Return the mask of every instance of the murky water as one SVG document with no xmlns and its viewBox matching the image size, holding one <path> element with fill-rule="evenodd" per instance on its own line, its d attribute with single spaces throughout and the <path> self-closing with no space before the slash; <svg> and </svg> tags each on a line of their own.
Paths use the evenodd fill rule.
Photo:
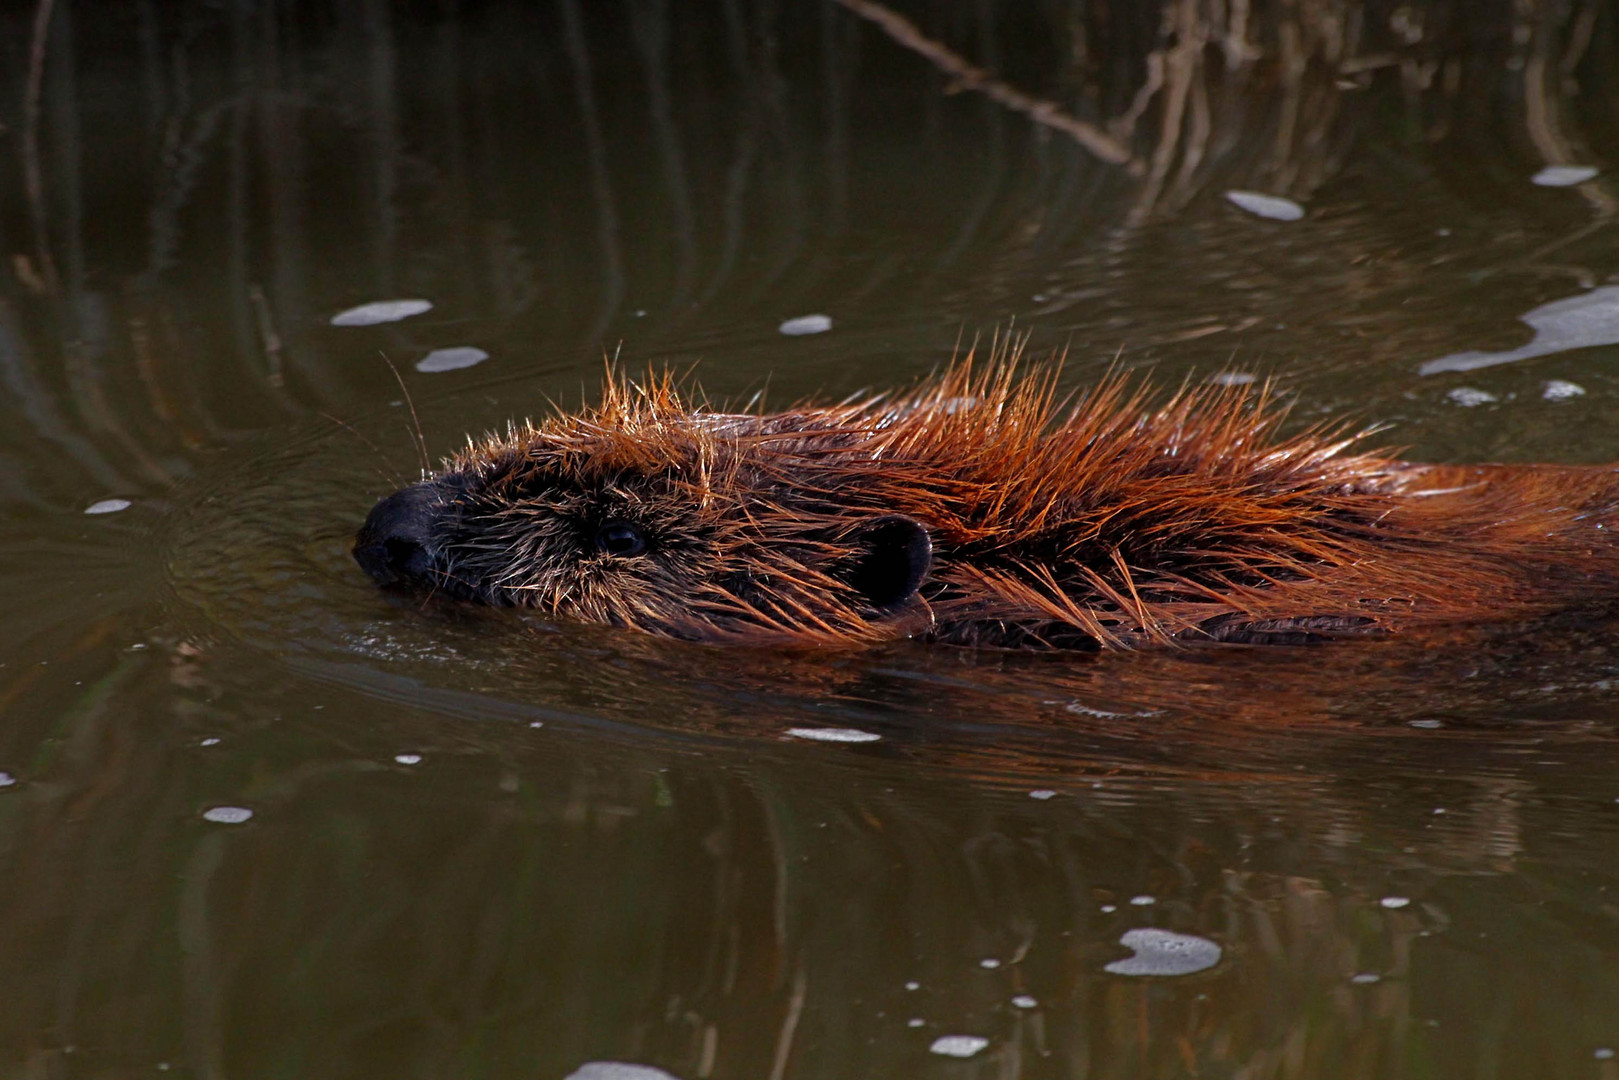
<svg viewBox="0 0 1619 1080">
<path fill-rule="evenodd" d="M 605 356 L 696 370 L 713 396 L 791 398 L 903 383 L 1012 326 L 1038 355 L 1063 348 L 1076 386 L 1116 363 L 1171 382 L 1220 372 L 1275 376 L 1302 420 L 1341 415 L 1390 425 L 1386 439 L 1430 460 L 1619 460 L 1619 16 L 1611 2 L 1072 3 L 561 0 L 551 4 L 41 3 L 4 15 L 0 238 L 0 1074 L 22 1076 L 697 1078 L 1619 1076 L 1619 634 L 1595 617 L 1338 648 L 1062 658 L 919 648 L 831 654 L 707 648 L 381 595 L 349 559 L 348 542 L 371 502 L 419 470 L 416 421 L 434 458 L 465 436 L 592 394 Z M 405 298 L 433 306 L 397 322 L 332 326 L 340 311 Z"/>
</svg>

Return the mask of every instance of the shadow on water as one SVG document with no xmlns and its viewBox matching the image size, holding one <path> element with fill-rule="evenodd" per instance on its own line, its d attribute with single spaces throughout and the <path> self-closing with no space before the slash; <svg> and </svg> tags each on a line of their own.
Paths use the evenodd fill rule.
<svg viewBox="0 0 1619 1080">
<path fill-rule="evenodd" d="M 717 650 L 378 594 L 348 558 L 349 536 L 375 498 L 417 475 L 417 426 L 432 456 L 472 433 L 589 393 L 604 355 L 699 368 L 717 396 L 785 398 L 903 382 L 946 360 L 962 340 L 1014 323 L 1081 383 L 1113 363 L 1181 377 L 1275 373 L 1302 421 L 1344 414 L 1387 423 L 1413 454 L 1442 460 L 1619 459 L 1619 320 L 1601 302 L 1614 282 L 1619 14 L 1604 0 L 1548 3 L 927 2 L 724 0 L 132 3 L 38 0 L 0 15 L 0 664 L 0 1071 L 16 1076 L 571 1076 L 587 1062 L 632 1062 L 698 1077 L 1618 1076 L 1619 650 L 1604 601 L 1552 620 L 1345 647 L 1056 657 L 894 646 L 877 652 Z M 333 326 L 336 313 L 370 301 L 420 297 L 432 310 L 392 324 Z M 1232 204 L 1231 190 L 1286 197 L 1303 217 L 1270 220 Z M 467 347 L 489 354 L 470 370 L 419 370 L 430 350 Z M 827 314 L 830 333 L 784 336 L 783 321 Z M 1129 931 L 1173 931 L 1168 958 Z"/>
</svg>

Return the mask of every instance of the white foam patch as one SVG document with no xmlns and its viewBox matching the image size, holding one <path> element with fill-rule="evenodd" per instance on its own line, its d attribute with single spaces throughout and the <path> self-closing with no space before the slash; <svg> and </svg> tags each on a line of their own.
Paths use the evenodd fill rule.
<svg viewBox="0 0 1619 1080">
<path fill-rule="evenodd" d="M 433 305 L 430 301 L 419 299 L 395 299 L 368 303 L 342 311 L 331 318 L 330 322 L 332 326 L 349 327 L 366 326 L 396 322 L 431 310 Z"/>
<path fill-rule="evenodd" d="M 1113 974 L 1132 976 L 1176 976 L 1190 974 L 1208 969 L 1219 963 L 1223 953 L 1220 946 L 1206 938 L 1153 928 L 1139 928 L 1124 932 L 1119 943 L 1135 952 L 1135 956 L 1105 964 L 1105 970 Z"/>
<path fill-rule="evenodd" d="M 394 761 L 402 765 L 413 766 L 421 763 L 423 759 L 420 754 L 410 753 L 395 754 Z"/>
<path fill-rule="evenodd" d="M 468 346 L 459 346 L 433 350 L 415 364 L 416 371 L 424 373 L 437 373 L 463 369 L 476 365 L 489 358 L 490 354 L 479 348 Z"/>
<path fill-rule="evenodd" d="M 1134 715 L 1129 713 L 1106 710 L 1087 705 L 1076 700 L 1064 706 L 1065 711 L 1077 715 L 1089 716 L 1103 719 L 1112 718 L 1120 718 Z"/>
<path fill-rule="evenodd" d="M 822 314 L 811 314 L 786 320 L 779 325 L 778 329 L 781 334 L 789 336 L 802 336 L 823 333 L 832 329 L 833 321 L 829 316 Z"/>
<path fill-rule="evenodd" d="M 947 1035 L 936 1038 L 929 1047 L 931 1053 L 954 1058 L 970 1058 L 984 1050 L 989 1044 L 988 1039 L 979 1036 L 961 1035 Z"/>
<path fill-rule="evenodd" d="M 1566 401 L 1584 395 L 1587 391 L 1578 384 L 1563 380 L 1549 380 L 1544 384 L 1542 396 L 1547 401 Z"/>
<path fill-rule="evenodd" d="M 1447 398 L 1453 403 L 1462 407 L 1474 407 L 1495 402 L 1499 399 L 1494 394 L 1480 389 L 1468 387 L 1460 387 L 1450 390 L 1447 394 Z"/>
<path fill-rule="evenodd" d="M 661 1069 L 645 1065 L 606 1061 L 584 1063 L 564 1080 L 678 1080 L 673 1075 Z"/>
<path fill-rule="evenodd" d="M 13 775 L 8 772 L 0 771 L 0 788 L 10 787 L 16 784 L 17 780 Z"/>
<path fill-rule="evenodd" d="M 1599 174 L 1599 169 L 1593 166 L 1571 165 L 1553 165 L 1541 169 L 1531 177 L 1531 182 L 1539 186 L 1552 187 L 1564 187 L 1576 185 L 1592 179 Z"/>
<path fill-rule="evenodd" d="M 232 806 L 216 806 L 203 812 L 202 817 L 211 822 L 223 824 L 239 824 L 247 822 L 254 816 L 252 810 L 244 807 Z"/>
<path fill-rule="evenodd" d="M 1050 789 L 1036 789 L 1028 793 L 1030 798 L 1043 801 L 1056 797 L 1057 791 Z"/>
<path fill-rule="evenodd" d="M 1379 899 L 1379 905 L 1386 909 L 1400 909 L 1408 906 L 1411 902 L 1409 898 L 1400 896 L 1389 896 Z"/>
<path fill-rule="evenodd" d="M 128 508 L 133 504 L 130 500 L 118 498 L 112 498 L 95 502 L 82 511 L 87 515 L 99 515 L 120 512 Z"/>
<path fill-rule="evenodd" d="M 852 728 L 805 728 L 795 727 L 787 730 L 786 734 L 791 737 L 816 741 L 842 743 L 866 743 L 880 741 L 881 735 Z"/>
<path fill-rule="evenodd" d="M 1528 344 L 1516 349 L 1495 352 L 1471 351 L 1456 353 L 1422 363 L 1418 370 L 1421 375 L 1467 371 L 1525 360 L 1580 348 L 1619 344 L 1619 286 L 1606 286 L 1536 307 L 1521 317 L 1521 321 L 1535 330 L 1535 336 Z"/>
<path fill-rule="evenodd" d="M 1018 995 L 1011 998 L 1011 1003 L 1016 1007 L 1022 1009 L 1033 1009 L 1038 1007 L 1038 1003 L 1037 999 L 1029 995 Z"/>
<path fill-rule="evenodd" d="M 1287 198 L 1242 190 L 1231 190 L 1224 193 L 1227 200 L 1243 210 L 1260 217 L 1272 220 L 1288 222 L 1300 220 L 1306 215 L 1304 209 L 1299 203 Z"/>
</svg>

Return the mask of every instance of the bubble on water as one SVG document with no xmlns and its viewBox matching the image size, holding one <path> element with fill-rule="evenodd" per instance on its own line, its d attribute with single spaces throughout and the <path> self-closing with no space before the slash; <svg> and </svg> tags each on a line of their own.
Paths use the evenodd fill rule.
<svg viewBox="0 0 1619 1080">
<path fill-rule="evenodd" d="M 0 788 L 4 788 L 12 786 L 16 784 L 17 780 L 13 775 L 8 772 L 0 771 Z"/>
<path fill-rule="evenodd" d="M 1606 1047 L 1602 1047 L 1593 1050 L 1593 1057 L 1598 1060 L 1613 1060 L 1617 1054 L 1614 1049 Z"/>
<path fill-rule="evenodd" d="M 1304 207 L 1290 199 L 1245 190 L 1231 190 L 1224 193 L 1227 200 L 1247 212 L 1266 219 L 1289 222 L 1299 220 L 1305 216 Z"/>
<path fill-rule="evenodd" d="M 1221 947 L 1212 941 L 1198 936 L 1151 928 L 1139 928 L 1124 932 L 1119 943 L 1133 950 L 1136 955 L 1106 964 L 1104 970 L 1114 974 L 1132 976 L 1177 976 L 1203 971 L 1216 965 L 1222 957 Z"/>
<path fill-rule="evenodd" d="M 920 1028 L 926 1025 L 925 1019 L 918 1017 L 908 1019 L 907 1024 L 908 1028 Z"/>
<path fill-rule="evenodd" d="M 1550 401 L 1562 401 L 1585 395 L 1586 391 L 1583 387 L 1573 382 L 1562 380 L 1549 380 L 1544 385 L 1542 395 L 1543 399 Z"/>
<path fill-rule="evenodd" d="M 916 981 L 909 981 L 904 984 L 904 989 L 908 991 L 915 991 L 920 989 L 921 984 Z"/>
<path fill-rule="evenodd" d="M 1102 913 L 1109 914 L 1113 913 L 1117 911 L 1117 906 L 1112 904 L 1105 904 L 1100 906 L 1100 910 Z"/>
<path fill-rule="evenodd" d="M 1211 374 L 1206 381 L 1218 385 L 1231 387 L 1249 385 L 1257 382 L 1257 376 L 1251 373 L 1236 371 L 1229 371 Z"/>
<path fill-rule="evenodd" d="M 979 966 L 987 970 L 993 970 L 1001 967 L 1002 961 L 996 958 L 991 958 L 980 959 Z"/>
<path fill-rule="evenodd" d="M 1593 166 L 1571 165 L 1552 165 L 1541 169 L 1531 177 L 1531 182 L 1539 186 L 1552 187 L 1568 187 L 1587 181 L 1598 175 L 1599 169 Z"/>
<path fill-rule="evenodd" d="M 410 753 L 395 754 L 394 760 L 399 764 L 409 766 L 419 764 L 423 759 L 420 754 Z"/>
<path fill-rule="evenodd" d="M 459 346 L 433 350 L 415 364 L 416 371 L 424 373 L 437 373 L 468 368 L 488 359 L 490 354 L 479 348 L 468 346 Z"/>
<path fill-rule="evenodd" d="M 784 320 L 778 327 L 780 333 L 789 336 L 804 336 L 822 333 L 830 330 L 833 325 L 832 318 L 823 314 L 812 314 Z"/>
<path fill-rule="evenodd" d="M 201 740 L 200 739 L 199 746 L 204 747 L 211 747 L 220 744 L 221 740 L 219 737 L 208 737 Z"/>
<path fill-rule="evenodd" d="M 816 741 L 844 743 L 865 743 L 878 741 L 882 738 L 878 734 L 851 728 L 807 728 L 795 727 L 787 730 L 786 734 L 791 737 Z"/>
<path fill-rule="evenodd" d="M 1420 729 L 1439 729 L 1443 727 L 1442 721 L 1435 719 L 1411 720 L 1408 726 Z"/>
<path fill-rule="evenodd" d="M 1410 899 L 1402 896 L 1387 896 L 1380 899 L 1378 902 L 1381 907 L 1392 910 L 1404 908 L 1410 904 Z"/>
<path fill-rule="evenodd" d="M 202 817 L 211 822 L 225 824 L 239 824 L 247 822 L 254 816 L 252 809 L 236 806 L 215 806 L 203 812 Z"/>
<path fill-rule="evenodd" d="M 111 498 L 98 501 L 85 508 L 83 513 L 87 515 L 99 515 L 120 512 L 128 508 L 133 504 L 130 500 L 119 498 Z"/>
<path fill-rule="evenodd" d="M 343 311 L 331 317 L 330 323 L 334 326 L 347 327 L 367 326 L 395 322 L 432 310 L 433 305 L 430 301 L 419 299 L 397 299 L 367 303 Z"/>
<path fill-rule="evenodd" d="M 1469 387 L 1458 387 L 1449 391 L 1446 396 L 1453 403 L 1462 407 L 1474 407 L 1498 401 L 1496 395 L 1481 389 Z"/>
<path fill-rule="evenodd" d="M 1350 977 L 1350 983 L 1358 985 L 1366 985 L 1375 984 L 1381 981 L 1381 976 L 1374 973 L 1358 973 Z"/>
<path fill-rule="evenodd" d="M 673 1075 L 661 1069 L 645 1065 L 606 1061 L 587 1062 L 568 1075 L 564 1080 L 678 1080 Z"/>
<path fill-rule="evenodd" d="M 1038 800 L 1047 800 L 1055 797 L 1059 793 L 1051 789 L 1035 789 L 1028 793 L 1030 798 Z"/>
<path fill-rule="evenodd" d="M 1039 1006 L 1037 999 L 1029 995 L 1018 995 L 1011 998 L 1011 1003 L 1015 1006 L 1022 1009 L 1033 1009 Z"/>
<path fill-rule="evenodd" d="M 947 1035 L 935 1039 L 929 1048 L 931 1053 L 956 1058 L 971 1058 L 989 1046 L 989 1040 L 983 1037 L 967 1035 Z"/>
<path fill-rule="evenodd" d="M 1155 904 L 1157 901 L 1155 897 L 1147 894 L 1143 894 L 1132 897 L 1129 902 L 1133 906 L 1149 906 Z"/>
</svg>

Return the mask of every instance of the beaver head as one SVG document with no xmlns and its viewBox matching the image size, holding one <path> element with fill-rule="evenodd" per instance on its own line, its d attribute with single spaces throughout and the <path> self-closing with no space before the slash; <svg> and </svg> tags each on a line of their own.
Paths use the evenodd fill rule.
<svg viewBox="0 0 1619 1080">
<path fill-rule="evenodd" d="M 897 635 L 931 567 L 932 547 L 927 527 L 912 517 L 892 512 L 840 477 L 860 453 L 861 433 L 827 411 L 759 417 L 688 407 L 667 377 L 639 385 L 612 381 L 605 402 L 586 413 L 518 427 L 465 450 L 434 477 L 381 499 L 360 530 L 354 552 L 361 566 L 382 584 L 413 587 L 493 605 L 537 608 L 558 615 L 690 639 L 757 637 L 864 639 Z"/>
</svg>

